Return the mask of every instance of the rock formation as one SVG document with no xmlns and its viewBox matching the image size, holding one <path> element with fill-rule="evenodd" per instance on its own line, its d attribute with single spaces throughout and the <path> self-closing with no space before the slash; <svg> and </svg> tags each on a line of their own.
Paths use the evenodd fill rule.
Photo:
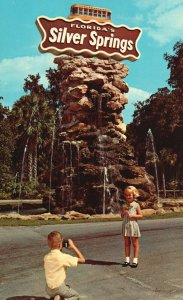
<svg viewBox="0 0 183 300">
<path fill-rule="evenodd" d="M 52 211 L 58 211 L 72 209 L 82 212 L 93 213 L 103 213 L 107 212 L 112 196 L 115 202 L 120 198 L 122 198 L 122 190 L 128 185 L 134 185 L 140 190 L 141 200 L 153 201 L 155 198 L 154 194 L 155 188 L 151 180 L 145 172 L 144 168 L 138 166 L 134 159 L 133 151 L 126 141 L 125 131 L 126 127 L 121 113 L 128 101 L 124 94 L 128 92 L 128 87 L 124 80 L 128 73 L 128 68 L 123 63 L 110 60 L 102 60 L 94 58 L 87 58 L 66 56 L 62 56 L 55 59 L 60 75 L 60 87 L 62 95 L 63 111 L 62 123 L 59 134 L 60 138 L 60 157 L 58 165 L 53 169 L 53 183 L 56 188 L 55 196 L 50 201 L 49 198 L 44 197 L 44 205 L 48 207 L 48 200 Z"/>
</svg>

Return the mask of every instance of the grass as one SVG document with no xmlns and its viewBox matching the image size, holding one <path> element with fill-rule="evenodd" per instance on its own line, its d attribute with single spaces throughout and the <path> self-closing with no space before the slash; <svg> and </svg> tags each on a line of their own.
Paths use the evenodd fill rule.
<svg viewBox="0 0 183 300">
<path fill-rule="evenodd" d="M 95 218 L 97 219 L 76 220 L 27 220 L 7 219 L 0 219 L 0 226 L 38 226 L 47 225 L 66 224 L 72 224 L 85 223 L 89 223 L 108 222 L 121 221 L 121 218 L 104 218 L 106 219 L 100 218 Z M 164 215 L 157 215 L 147 216 L 142 219 L 144 220 L 151 220 L 162 219 L 175 218 L 179 218 L 183 217 L 183 212 L 171 212 L 173 213 L 168 213 Z"/>
</svg>

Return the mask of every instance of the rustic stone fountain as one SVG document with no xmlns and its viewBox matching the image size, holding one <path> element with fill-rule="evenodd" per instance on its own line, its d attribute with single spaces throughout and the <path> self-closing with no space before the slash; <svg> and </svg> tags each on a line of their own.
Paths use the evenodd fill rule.
<svg viewBox="0 0 183 300">
<path fill-rule="evenodd" d="M 53 170 L 53 185 L 56 189 L 55 195 L 51 199 L 45 197 L 43 203 L 48 208 L 48 200 L 51 212 L 59 212 L 72 209 L 83 212 L 94 213 L 106 213 L 110 206 L 111 195 L 115 195 L 117 201 L 122 198 L 122 192 L 125 186 L 130 185 L 136 186 L 140 191 L 142 201 L 155 201 L 155 188 L 151 177 L 145 175 L 145 169 L 138 166 L 134 159 L 133 151 L 126 141 L 125 133 L 126 129 L 121 112 L 128 101 L 124 94 L 128 92 L 128 86 L 123 80 L 128 74 L 128 68 L 123 63 L 112 60 L 104 60 L 93 58 L 87 58 L 66 56 L 62 56 L 54 59 L 60 73 L 60 87 L 62 95 L 61 101 L 63 104 L 63 113 L 62 122 L 59 134 L 60 138 L 59 144 L 60 150 L 60 156 L 58 164 Z"/>
</svg>

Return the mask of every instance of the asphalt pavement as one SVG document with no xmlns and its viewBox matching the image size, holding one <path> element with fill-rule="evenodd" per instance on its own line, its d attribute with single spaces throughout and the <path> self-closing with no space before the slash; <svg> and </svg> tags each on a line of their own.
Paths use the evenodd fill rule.
<svg viewBox="0 0 183 300">
<path fill-rule="evenodd" d="M 71 237 L 84 254 L 87 260 L 85 264 L 68 270 L 68 275 L 67 282 L 80 293 L 81 299 L 96 300 L 116 300 L 120 299 L 131 300 L 168 300 L 183 299 L 183 218 L 162 220 L 139 221 L 142 235 L 140 239 L 140 258 L 137 270 L 129 267 L 123 269 L 122 264 L 124 256 L 124 243 L 120 235 L 121 226 L 121 222 L 111 222 L 58 225 L 50 225 L 35 227 L 0 227 L 0 300 L 44 300 L 49 299 L 45 291 L 45 282 L 43 266 L 43 257 L 49 250 L 47 244 L 47 235 L 50 231 L 55 230 L 61 231 L 67 239 Z M 68 253 L 74 254 L 69 250 L 64 250 Z"/>
</svg>

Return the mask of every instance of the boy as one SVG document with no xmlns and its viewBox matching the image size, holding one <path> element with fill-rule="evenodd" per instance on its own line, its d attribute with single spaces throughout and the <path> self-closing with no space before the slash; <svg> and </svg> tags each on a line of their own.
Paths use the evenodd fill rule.
<svg viewBox="0 0 183 300">
<path fill-rule="evenodd" d="M 78 293 L 65 284 L 66 274 L 67 267 L 77 267 L 78 263 L 85 263 L 85 258 L 79 250 L 71 239 L 68 240 L 69 248 L 73 249 L 77 256 L 77 257 L 72 256 L 61 252 L 63 239 L 62 234 L 56 231 L 54 231 L 48 234 L 48 244 L 51 250 L 44 258 L 44 265 L 46 281 L 46 289 L 47 293 L 51 298 L 49 299 L 56 300 L 60 300 L 65 298 L 75 300 L 79 299 Z"/>
</svg>

